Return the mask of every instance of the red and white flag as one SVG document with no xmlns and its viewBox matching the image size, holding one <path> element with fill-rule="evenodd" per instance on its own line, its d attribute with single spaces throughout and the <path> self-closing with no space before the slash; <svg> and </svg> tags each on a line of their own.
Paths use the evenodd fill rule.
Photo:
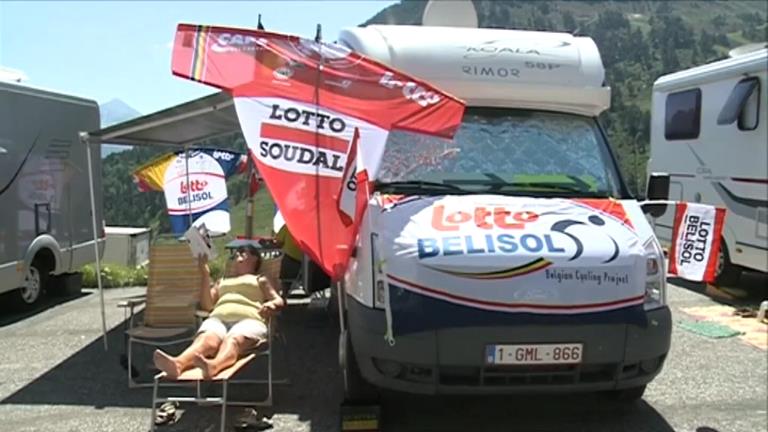
<svg viewBox="0 0 768 432">
<path fill-rule="evenodd" d="M 669 273 L 688 280 L 710 283 L 715 280 L 720 245 L 725 213 L 725 209 L 703 204 L 687 203 L 677 203 L 673 230 L 672 243 L 669 258 Z"/>
<path fill-rule="evenodd" d="M 282 214 L 289 229 L 303 250 L 334 279 L 339 279 L 346 268 L 359 227 L 358 202 L 365 198 L 365 187 L 357 187 L 358 181 L 375 178 L 389 132 L 396 128 L 450 139 L 459 126 L 464 112 L 464 103 L 420 80 L 413 78 L 339 45 L 319 42 L 288 35 L 257 30 L 180 24 L 177 29 L 173 50 L 172 69 L 174 74 L 226 90 L 232 94 L 242 130 L 258 169 Z"/>
</svg>

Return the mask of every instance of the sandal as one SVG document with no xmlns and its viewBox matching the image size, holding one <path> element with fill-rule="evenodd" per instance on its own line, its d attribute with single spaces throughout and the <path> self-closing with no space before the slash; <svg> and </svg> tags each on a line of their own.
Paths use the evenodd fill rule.
<svg viewBox="0 0 768 432">
<path fill-rule="evenodd" d="M 738 309 L 733 312 L 733 314 L 742 318 L 753 318 L 757 317 L 757 313 L 758 312 L 753 309 L 747 307 L 743 307 Z"/>
<path fill-rule="evenodd" d="M 273 423 L 271 419 L 264 415 L 259 414 L 256 410 L 250 409 L 247 414 L 246 414 L 239 419 L 235 426 L 236 431 L 241 432 L 264 431 L 273 428 Z"/>
<path fill-rule="evenodd" d="M 176 414 L 176 410 L 179 406 L 178 402 L 166 402 L 158 408 L 155 417 L 155 425 L 161 426 L 159 425 L 174 424 L 178 420 L 178 416 Z"/>
</svg>

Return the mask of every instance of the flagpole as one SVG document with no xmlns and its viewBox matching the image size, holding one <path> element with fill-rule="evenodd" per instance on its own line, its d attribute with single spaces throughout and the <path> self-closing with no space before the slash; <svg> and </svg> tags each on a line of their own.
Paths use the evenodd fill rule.
<svg viewBox="0 0 768 432">
<path fill-rule="evenodd" d="M 253 238 L 253 193 L 251 190 L 251 183 L 253 180 L 254 168 L 254 162 L 251 158 L 249 149 L 246 141 L 245 147 L 245 151 L 247 159 L 248 173 L 248 190 L 245 215 L 246 219 L 245 224 L 245 237 L 249 240 Z M 258 14 L 257 27 L 258 30 L 265 30 L 261 18 L 261 14 Z"/>
<path fill-rule="evenodd" d="M 246 148 L 247 163 L 248 169 L 248 195 L 246 203 L 246 212 L 245 235 L 248 240 L 252 239 L 253 235 L 253 195 L 251 189 L 251 184 L 253 173 L 253 162 L 250 157 L 248 149 Z"/>
<path fill-rule="evenodd" d="M 319 86 L 322 70 L 324 58 L 322 50 L 321 37 L 321 24 L 317 23 L 315 41 L 318 45 L 319 61 L 316 77 L 315 86 L 315 104 L 316 114 L 315 119 L 319 118 Z M 305 252 L 302 261 L 303 284 L 304 290 L 309 294 L 309 261 L 310 259 Z M 323 248 L 320 224 L 319 212 L 318 210 L 316 223 L 317 227 L 317 237 L 319 257 L 322 263 L 323 257 Z M 319 123 L 315 120 L 315 152 L 319 151 Z M 315 166 L 316 172 L 314 177 L 315 181 L 315 191 L 319 191 L 320 187 L 319 165 Z M 319 194 L 316 192 L 315 197 L 316 210 L 320 208 L 320 201 Z"/>
</svg>

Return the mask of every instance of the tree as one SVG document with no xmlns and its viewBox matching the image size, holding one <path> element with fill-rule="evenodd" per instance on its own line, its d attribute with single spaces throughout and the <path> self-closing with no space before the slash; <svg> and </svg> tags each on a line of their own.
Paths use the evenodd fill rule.
<svg viewBox="0 0 768 432">
<path fill-rule="evenodd" d="M 563 28 L 569 32 L 576 30 L 577 26 L 576 20 L 573 15 L 570 11 L 565 11 L 562 15 Z"/>
<path fill-rule="evenodd" d="M 719 14 L 718 15 L 717 15 L 711 20 L 712 26 L 717 29 L 721 29 L 727 24 L 727 20 L 726 19 L 723 15 Z"/>
</svg>

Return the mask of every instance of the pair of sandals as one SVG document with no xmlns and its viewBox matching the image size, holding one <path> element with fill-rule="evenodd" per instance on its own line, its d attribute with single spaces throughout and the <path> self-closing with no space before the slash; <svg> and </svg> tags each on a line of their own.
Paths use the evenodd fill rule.
<svg viewBox="0 0 768 432">
<path fill-rule="evenodd" d="M 247 413 L 239 419 L 235 425 L 235 430 L 239 432 L 244 432 L 265 431 L 273 428 L 273 422 L 270 416 L 261 415 L 255 410 L 249 409 Z M 179 406 L 179 402 L 166 402 L 158 408 L 155 418 L 155 425 L 159 426 L 166 425 L 174 425 L 178 420 L 177 410 Z"/>
</svg>

